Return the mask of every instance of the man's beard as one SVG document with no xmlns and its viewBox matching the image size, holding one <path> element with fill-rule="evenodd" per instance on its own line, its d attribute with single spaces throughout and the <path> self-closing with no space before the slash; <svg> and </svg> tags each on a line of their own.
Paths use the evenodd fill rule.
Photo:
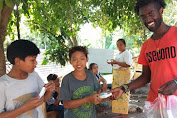
<svg viewBox="0 0 177 118">
<path fill-rule="evenodd" d="M 151 27 L 148 26 L 148 23 L 145 24 L 145 25 L 148 29 L 149 31 L 154 32 L 161 26 L 162 21 L 162 17 L 157 18 L 159 19 L 153 21 L 155 25 L 155 26 L 151 28 Z"/>
</svg>

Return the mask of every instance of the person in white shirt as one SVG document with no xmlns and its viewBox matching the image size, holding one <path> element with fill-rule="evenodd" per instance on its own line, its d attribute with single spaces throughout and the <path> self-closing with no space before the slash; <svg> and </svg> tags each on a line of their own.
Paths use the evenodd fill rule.
<svg viewBox="0 0 177 118">
<path fill-rule="evenodd" d="M 51 95 L 55 88 L 55 87 L 54 83 L 50 83 L 44 84 L 43 80 L 40 77 L 34 70 L 37 64 L 36 60 L 37 56 L 40 52 L 38 47 L 32 42 L 27 40 L 24 40 L 20 39 L 22 40 L 17 40 L 12 42 L 7 48 L 7 58 L 9 62 L 13 65 L 12 68 L 9 73 L 5 74 L 4 75 L 0 77 L 0 88 L 1 86 L 0 93 L 0 118 L 42 118 L 46 117 L 43 114 L 41 105 L 49 99 Z M 45 87 L 46 91 L 44 95 L 41 97 L 39 96 L 40 90 L 41 92 L 42 87 Z"/>
<path fill-rule="evenodd" d="M 130 80 L 130 71 L 129 67 L 131 66 L 132 62 L 132 57 L 131 53 L 127 50 L 126 49 L 126 43 L 124 39 L 120 39 L 118 40 L 117 41 L 117 47 L 119 51 L 119 52 L 116 56 L 115 60 L 111 60 L 111 62 L 107 62 L 107 63 L 112 65 L 113 67 L 113 78 L 112 89 L 120 86 L 126 84 L 128 84 Z M 112 106 L 112 112 L 114 113 L 118 113 L 120 114 L 122 118 L 128 118 L 128 109 L 130 94 L 131 93 L 127 92 L 123 94 L 122 94 L 121 98 L 117 100 L 114 100 L 111 102 Z"/>
</svg>

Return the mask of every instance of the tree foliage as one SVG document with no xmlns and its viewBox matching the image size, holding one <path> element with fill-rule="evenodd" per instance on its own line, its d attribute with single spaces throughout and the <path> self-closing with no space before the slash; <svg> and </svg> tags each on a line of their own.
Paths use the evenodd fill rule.
<svg viewBox="0 0 177 118">
<path fill-rule="evenodd" d="M 103 34 L 107 31 L 113 32 L 118 26 L 126 31 L 127 31 L 127 35 L 132 36 L 138 36 L 136 42 L 139 46 L 147 37 L 147 32 L 142 24 L 141 20 L 134 12 L 135 0 L 13 0 L 13 3 L 19 6 L 19 11 L 20 15 L 25 15 L 28 20 L 28 24 L 30 28 L 32 33 L 37 32 L 45 36 L 50 40 L 47 44 L 49 48 L 48 47 L 46 53 L 46 57 L 44 63 L 48 60 L 59 63 L 63 65 L 68 60 L 67 53 L 68 48 L 77 45 L 77 33 L 80 29 L 80 25 L 91 22 L 95 27 L 100 26 L 103 30 Z M 10 34 L 14 35 L 13 33 L 13 29 L 12 25 L 16 25 L 16 13 L 14 9 L 9 26 L 8 30 Z M 5 0 L 7 5 L 11 6 L 12 0 Z M 57 51 L 61 51 L 58 54 Z M 170 2 L 169 0 L 166 2 Z M 1 3 L 0 6 L 1 9 Z"/>
</svg>

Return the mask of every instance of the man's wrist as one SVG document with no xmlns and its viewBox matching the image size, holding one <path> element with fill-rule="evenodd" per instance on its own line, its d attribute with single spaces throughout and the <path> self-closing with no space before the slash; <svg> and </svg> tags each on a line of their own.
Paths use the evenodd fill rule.
<svg viewBox="0 0 177 118">
<path fill-rule="evenodd" d="M 130 90 L 129 89 L 129 85 L 127 84 L 123 84 L 125 85 L 120 86 L 121 90 L 125 93 L 129 92 Z"/>
</svg>

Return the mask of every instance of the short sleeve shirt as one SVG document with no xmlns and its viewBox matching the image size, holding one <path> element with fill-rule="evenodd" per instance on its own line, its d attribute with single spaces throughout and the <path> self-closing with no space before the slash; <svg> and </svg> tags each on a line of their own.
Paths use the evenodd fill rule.
<svg viewBox="0 0 177 118">
<path fill-rule="evenodd" d="M 0 113 L 13 110 L 21 106 L 27 101 L 31 98 L 33 97 L 37 97 L 40 91 L 44 84 L 44 83 L 37 73 L 35 72 L 31 72 L 33 73 L 29 73 L 27 78 L 23 80 L 19 80 L 12 78 L 7 75 L 6 74 L 1 77 L 0 78 Z M 38 107 L 32 110 L 26 112 L 17 117 L 18 118 L 43 118 L 43 114 L 42 111 L 41 106 Z"/>
<path fill-rule="evenodd" d="M 81 99 L 87 96 L 93 95 L 95 90 L 96 91 L 100 89 L 100 86 L 94 74 L 91 72 L 87 70 L 86 71 L 86 79 L 82 81 L 76 79 L 72 73 L 70 73 L 63 78 L 60 91 L 60 100 L 63 101 L 68 100 L 72 100 Z M 65 118 L 96 118 L 95 105 L 89 102 L 84 104 L 79 107 L 71 109 L 68 109 L 65 114 Z"/>
<path fill-rule="evenodd" d="M 152 38 L 150 38 L 146 41 L 144 43 L 141 50 L 139 58 L 138 63 L 143 65 L 145 66 L 149 66 L 151 71 L 151 82 L 150 89 L 147 100 L 150 101 L 154 101 L 158 96 L 158 90 L 160 87 L 161 86 L 167 82 L 172 80 L 175 78 L 177 78 L 177 27 L 172 26 L 169 30 L 161 39 L 157 40 L 152 40 Z M 159 53 L 156 49 L 159 48 Z M 177 95 L 177 92 L 174 94 Z M 157 44 L 158 46 L 157 48 Z"/>
<path fill-rule="evenodd" d="M 117 54 L 115 60 L 118 62 L 123 62 L 127 64 L 127 65 L 131 65 L 132 63 L 132 57 L 131 53 L 127 50 L 125 50 L 125 51 L 119 54 Z M 120 66 L 116 64 L 113 64 L 113 69 L 118 69 Z"/>
</svg>

